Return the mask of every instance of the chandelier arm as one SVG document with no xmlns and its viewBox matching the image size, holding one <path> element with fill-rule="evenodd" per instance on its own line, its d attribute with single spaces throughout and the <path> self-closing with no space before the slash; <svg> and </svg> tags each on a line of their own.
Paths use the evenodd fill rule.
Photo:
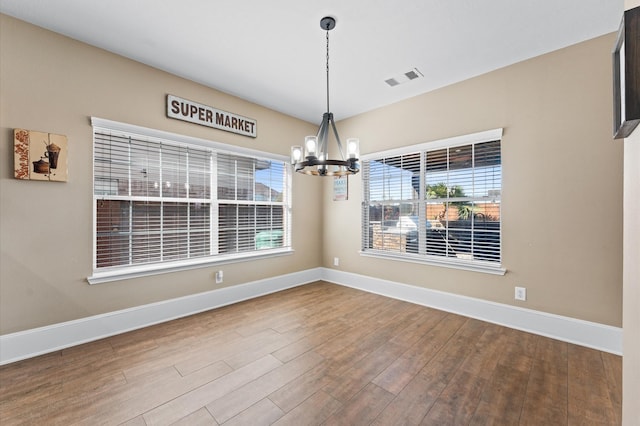
<svg viewBox="0 0 640 426">
<path fill-rule="evenodd" d="M 322 149 L 324 133 L 324 122 L 321 122 L 316 135 L 316 138 L 318 146 L 318 153 L 323 152 Z"/>
<path fill-rule="evenodd" d="M 344 152 L 343 149 L 337 130 L 333 117 L 332 118 L 331 116 L 330 123 L 332 127 L 335 138 L 337 142 L 338 147 L 342 160 L 345 160 Z"/>
<path fill-rule="evenodd" d="M 327 159 L 328 150 L 327 141 L 328 137 L 327 137 L 329 122 L 329 115 L 330 114 L 326 113 L 323 115 L 323 119 L 318 131 L 317 139 L 318 143 L 318 153 L 322 153 Z"/>
</svg>

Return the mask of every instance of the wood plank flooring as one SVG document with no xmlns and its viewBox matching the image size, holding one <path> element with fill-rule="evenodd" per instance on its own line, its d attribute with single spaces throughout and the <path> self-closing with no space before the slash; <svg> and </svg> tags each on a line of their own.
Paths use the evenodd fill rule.
<svg viewBox="0 0 640 426">
<path fill-rule="evenodd" d="M 616 425 L 621 423 L 621 357 L 325 282 L 318 282 L 260 298 L 0 367 L 0 425 L 13 425 L 321 425 Z"/>
</svg>

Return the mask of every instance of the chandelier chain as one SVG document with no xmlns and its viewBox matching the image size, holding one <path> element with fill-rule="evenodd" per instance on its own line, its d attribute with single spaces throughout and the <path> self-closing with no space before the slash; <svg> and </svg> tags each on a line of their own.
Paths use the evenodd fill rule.
<svg viewBox="0 0 640 426">
<path fill-rule="evenodd" d="M 329 31 L 327 28 L 326 35 L 326 75 L 327 97 L 327 112 L 331 111 L 330 110 L 329 103 Z"/>
</svg>

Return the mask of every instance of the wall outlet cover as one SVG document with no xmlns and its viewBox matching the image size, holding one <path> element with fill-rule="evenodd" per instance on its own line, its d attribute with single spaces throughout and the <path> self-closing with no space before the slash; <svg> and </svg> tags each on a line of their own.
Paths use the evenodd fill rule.
<svg viewBox="0 0 640 426">
<path fill-rule="evenodd" d="M 515 287 L 515 299 L 517 300 L 526 301 L 526 288 L 522 287 Z"/>
</svg>

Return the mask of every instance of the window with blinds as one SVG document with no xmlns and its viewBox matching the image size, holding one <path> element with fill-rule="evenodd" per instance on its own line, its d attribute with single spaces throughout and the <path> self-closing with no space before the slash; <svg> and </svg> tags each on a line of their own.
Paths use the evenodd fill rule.
<svg viewBox="0 0 640 426">
<path fill-rule="evenodd" d="M 501 267 L 501 214 L 500 210 L 502 178 L 501 143 L 501 129 L 424 144 L 380 154 L 370 154 L 363 158 L 363 253 L 419 261 L 504 273 Z"/>
<path fill-rule="evenodd" d="M 289 211 L 289 169 L 283 160 L 225 151 L 217 143 L 215 148 L 207 147 L 207 140 L 191 143 L 94 126 L 94 186 L 95 232 L 94 273 L 135 269 L 153 270 L 176 265 L 200 263 L 251 255 L 290 248 Z"/>
</svg>

